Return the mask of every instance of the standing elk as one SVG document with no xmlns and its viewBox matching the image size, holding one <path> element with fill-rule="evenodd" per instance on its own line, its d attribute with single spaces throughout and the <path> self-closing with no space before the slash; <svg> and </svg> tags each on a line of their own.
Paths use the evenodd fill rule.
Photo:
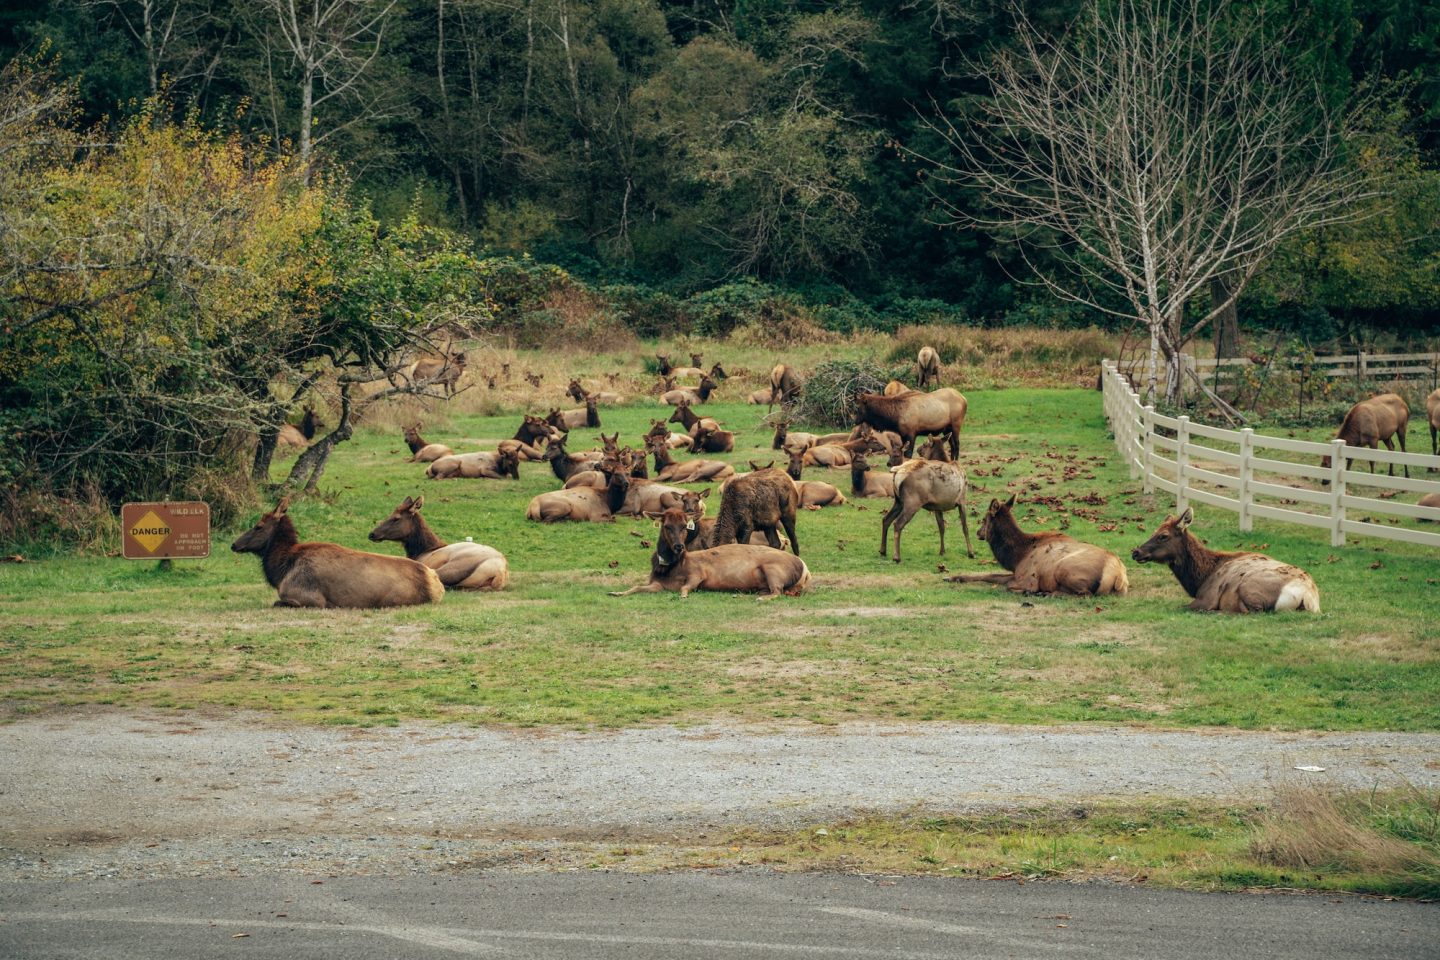
<svg viewBox="0 0 1440 960">
<path fill-rule="evenodd" d="M 962 574 L 946 578 L 948 582 L 1000 584 L 1015 592 L 1085 596 L 1112 594 L 1125 595 L 1128 591 L 1128 578 L 1124 565 L 1116 555 L 1097 546 L 1083 543 L 1059 532 L 1025 533 L 1012 516 L 1016 498 L 1013 494 L 1004 504 L 993 498 L 978 530 L 980 538 L 988 543 L 996 560 L 1008 573 Z"/>
<path fill-rule="evenodd" d="M 1299 568 L 1254 552 L 1227 552 L 1210 550 L 1188 529 L 1193 520 L 1193 511 L 1188 507 L 1179 518 L 1168 516 L 1151 538 L 1132 552 L 1132 558 L 1139 563 L 1166 562 L 1193 602 L 1188 607 L 1193 611 L 1239 613 L 1302 610 L 1320 613 L 1318 589 L 1310 575 Z"/>
<path fill-rule="evenodd" d="M 939 386 L 940 380 L 940 356 L 934 348 L 927 345 L 922 347 L 918 352 L 917 363 L 919 387 L 922 391 L 929 385 Z"/>
<path fill-rule="evenodd" d="M 912 455 L 916 436 L 923 433 L 943 433 L 948 435 L 952 458 L 958 457 L 958 437 L 965 419 L 968 405 L 964 396 L 950 388 L 940 388 L 928 394 L 916 392 L 887 398 L 881 394 L 863 393 L 856 397 L 856 424 L 867 424 L 877 430 L 890 430 L 898 433 L 904 442 L 907 455 Z"/>
<path fill-rule="evenodd" d="M 944 513 L 952 509 L 958 510 L 965 537 L 968 557 L 975 558 L 969 534 L 965 503 L 966 475 L 960 464 L 926 460 L 908 460 L 894 471 L 894 502 L 882 521 L 881 557 L 886 557 L 889 528 L 893 522 L 895 529 L 895 563 L 901 563 L 901 535 L 904 528 L 921 508 L 931 511 L 935 517 L 939 533 L 940 555 L 945 555 L 945 526 Z"/>
<path fill-rule="evenodd" d="M 714 537 L 715 517 L 705 517 L 705 500 L 711 492 L 710 487 L 698 492 L 684 491 L 681 500 L 681 507 L 687 518 L 687 527 L 686 548 L 691 551 L 712 548 L 715 544 Z M 752 531 L 748 542 L 753 545 L 768 546 L 769 542 L 765 534 L 759 531 Z M 782 536 L 781 541 L 784 548 L 789 546 L 788 540 Z"/>
<path fill-rule="evenodd" d="M 259 555 L 267 582 L 279 592 L 275 606 L 329 608 L 376 608 L 440 602 L 445 589 L 435 571 L 410 559 L 363 552 L 326 542 L 299 542 L 295 528 L 288 515 L 289 497 L 285 498 L 270 513 L 263 514 L 255 526 L 232 542 L 232 552 L 249 552 Z"/>
<path fill-rule="evenodd" d="M 493 452 L 482 451 L 442 457 L 432 462 L 426 470 L 426 476 L 432 479 L 478 478 L 491 479 L 519 479 L 518 452 L 512 449 Z"/>
<path fill-rule="evenodd" d="M 1401 453 L 1405 452 L 1406 432 L 1410 410 L 1403 397 L 1388 392 L 1357 403 L 1350 408 L 1335 435 L 1347 445 L 1377 449 L 1382 441 L 1388 450 L 1393 451 L 1392 437 L 1398 437 Z M 1326 455 L 1321 462 L 1322 469 L 1331 467 L 1331 457 Z M 1347 457 L 1345 469 L 1350 470 L 1352 461 Z M 1376 472 L 1373 459 L 1370 463 L 1370 473 Z M 1389 475 L 1393 477 L 1393 462 L 1389 466 Z M 1408 464 L 1403 468 L 1408 479 Z M 1327 479 L 1321 482 L 1328 486 Z"/>
<path fill-rule="evenodd" d="M 495 548 L 470 541 L 448 544 L 433 533 L 420 513 L 424 500 L 423 496 L 416 498 L 406 497 L 391 515 L 372 530 L 368 537 L 372 542 L 397 541 L 402 544 L 408 558 L 434 570 L 446 589 L 489 590 L 502 590 L 508 583 L 509 572 L 507 559 Z"/>
<path fill-rule="evenodd" d="M 404 428 L 404 440 L 412 454 L 405 462 L 424 462 L 429 463 L 446 456 L 450 456 L 454 453 L 451 448 L 443 444 L 427 442 L 420 434 L 422 423 L 418 422 L 411 426 Z"/>
<path fill-rule="evenodd" d="M 801 386 L 799 375 L 795 369 L 787 364 L 782 363 L 774 366 L 770 374 L 770 382 L 771 396 L 768 402 L 769 408 L 773 409 L 774 404 L 779 403 L 783 408 L 786 403 L 793 402 L 794 398 L 800 394 Z"/>
<path fill-rule="evenodd" d="M 716 518 L 714 536 L 716 544 L 745 543 L 753 530 L 763 531 L 770 546 L 779 547 L 779 528 L 783 526 L 794 553 L 799 556 L 798 540 L 795 531 L 795 517 L 799 502 L 799 494 L 792 480 L 783 473 L 771 467 L 743 475 L 737 475 L 727 480 L 722 488 L 722 502 Z"/>
<path fill-rule="evenodd" d="M 422 383 L 443 386 L 447 396 L 453 396 L 466 368 L 466 354 L 462 352 L 444 356 L 426 356 L 417 361 L 411 371 L 411 380 Z"/>
<path fill-rule="evenodd" d="M 1427 396 L 1426 403 L 1427 418 L 1432 438 L 1432 455 L 1440 456 L 1440 389 L 1436 389 Z"/>
<path fill-rule="evenodd" d="M 797 595 L 805 591 L 810 581 L 810 573 L 804 561 L 769 546 L 729 543 L 698 551 L 687 550 L 686 540 L 690 523 L 683 509 L 676 506 L 666 509 L 659 517 L 660 528 L 648 582 L 624 591 L 611 592 L 611 597 L 675 590 L 683 598 L 695 589 L 730 592 L 761 592 L 761 600 L 772 599 L 784 593 Z"/>
</svg>

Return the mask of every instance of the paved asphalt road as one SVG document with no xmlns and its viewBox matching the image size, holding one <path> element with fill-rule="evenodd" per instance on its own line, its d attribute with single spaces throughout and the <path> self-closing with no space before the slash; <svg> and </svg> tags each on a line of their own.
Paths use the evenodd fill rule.
<svg viewBox="0 0 1440 960">
<path fill-rule="evenodd" d="M 613 873 L 484 873 L 442 878 L 334 878 L 320 883 L 282 873 L 259 878 L 144 881 L 82 881 L 0 885 L 0 957 L 30 960 L 83 957 L 110 960 L 196 960 L 225 957 L 325 960 L 380 960 L 386 958 L 518 957 L 533 960 L 824 958 L 1096 957 L 1106 960 L 1239 960 L 1403 958 L 1411 960 L 1440 957 L 1440 906 L 1349 897 L 1190 894 L 1121 886 L 754 873 L 617 874 Z"/>
</svg>

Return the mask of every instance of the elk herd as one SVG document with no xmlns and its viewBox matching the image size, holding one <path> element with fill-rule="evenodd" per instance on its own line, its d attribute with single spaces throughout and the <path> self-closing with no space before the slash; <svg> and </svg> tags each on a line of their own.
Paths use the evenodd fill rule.
<svg viewBox="0 0 1440 960">
<path fill-rule="evenodd" d="M 969 557 L 974 558 L 967 513 L 967 475 L 958 459 L 968 400 L 955 389 L 941 386 L 940 354 L 925 346 L 915 361 L 917 389 L 895 380 L 882 391 L 853 397 L 854 429 L 825 435 L 790 430 L 793 405 L 805 387 L 796 368 L 781 362 L 770 371 L 768 388 L 748 395 L 749 402 L 781 407 L 769 446 L 777 458 L 739 473 L 732 463 L 705 455 L 736 451 L 736 433 L 703 410 L 727 375 L 719 362 L 706 369 L 698 352 L 685 367 L 658 353 L 658 401 L 674 407 L 631 446 L 621 444 L 620 432 L 599 433 L 597 450 L 571 449 L 573 431 L 602 429 L 601 408 L 623 401 L 614 391 L 588 390 L 575 377 L 565 392 L 583 407 L 524 416 L 514 435 L 489 449 L 457 453 L 449 445 L 425 440 L 420 422 L 403 429 L 409 462 L 423 465 L 430 480 L 519 480 L 522 462 L 553 477 L 558 488 L 531 498 L 524 515 L 532 523 L 610 523 L 623 516 L 658 524 L 646 582 L 611 595 L 702 590 L 758 593 L 762 599 L 801 594 L 811 585 L 811 573 L 801 555 L 796 519 L 803 513 L 870 499 L 891 501 L 881 520 L 880 557 L 887 557 L 893 528 L 893 561 L 900 564 L 902 532 L 922 509 L 935 516 L 941 557 L 945 555 L 946 513 L 957 512 Z M 234 551 L 256 553 L 281 606 L 371 608 L 438 602 L 447 590 L 500 590 L 509 582 L 509 562 L 500 551 L 469 539 L 449 544 L 430 529 L 420 512 L 425 498 L 408 496 L 368 534 L 371 541 L 399 543 L 405 557 L 357 551 L 334 543 L 300 542 L 285 498 L 231 545 Z M 1136 563 L 1166 562 L 1196 611 L 1320 611 L 1318 589 L 1307 572 L 1258 553 L 1210 551 L 1190 530 L 1194 514 L 1189 509 L 1169 518 L 1130 555 Z M 1126 595 L 1130 585 L 1125 564 L 1117 554 L 1054 531 L 1026 532 L 1015 518 L 1016 495 L 990 501 L 977 531 L 1003 572 L 956 574 L 947 582 L 994 584 L 1019 593 L 1081 596 Z M 1404 445 L 1409 409 L 1398 395 L 1384 394 L 1353 406 L 1336 434 L 1353 446 Z M 465 367 L 464 353 L 409 372 L 452 391 Z M 1440 455 L 1440 395 L 1437 389 L 1426 402 L 1433 449 Z M 848 489 L 818 478 L 814 471 L 849 471 Z M 306 425 L 312 435 L 318 420 L 308 407 Z M 705 515 L 716 493 L 719 505 L 712 518 Z"/>
</svg>

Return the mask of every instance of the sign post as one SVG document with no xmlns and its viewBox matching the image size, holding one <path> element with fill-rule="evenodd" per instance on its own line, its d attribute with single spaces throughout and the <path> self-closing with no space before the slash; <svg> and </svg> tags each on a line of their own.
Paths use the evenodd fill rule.
<svg viewBox="0 0 1440 960">
<path fill-rule="evenodd" d="M 171 558 L 208 558 L 210 551 L 210 513 L 208 504 L 201 501 L 185 502 L 155 502 L 127 503 L 122 506 L 121 517 L 123 531 L 122 554 L 125 559 L 160 560 L 162 568 L 168 568 Z"/>
</svg>

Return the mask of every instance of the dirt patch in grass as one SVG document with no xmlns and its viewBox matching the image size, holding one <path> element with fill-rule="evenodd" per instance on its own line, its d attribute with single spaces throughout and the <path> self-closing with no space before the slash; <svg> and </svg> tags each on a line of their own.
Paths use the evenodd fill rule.
<svg viewBox="0 0 1440 960">
<path fill-rule="evenodd" d="M 793 660 L 781 661 L 768 658 L 756 657 L 735 663 L 726 669 L 726 676 L 732 679 L 752 681 L 777 681 L 809 679 L 816 677 L 840 677 L 852 675 L 859 665 L 857 661 L 850 659 L 828 660 Z"/>
</svg>

